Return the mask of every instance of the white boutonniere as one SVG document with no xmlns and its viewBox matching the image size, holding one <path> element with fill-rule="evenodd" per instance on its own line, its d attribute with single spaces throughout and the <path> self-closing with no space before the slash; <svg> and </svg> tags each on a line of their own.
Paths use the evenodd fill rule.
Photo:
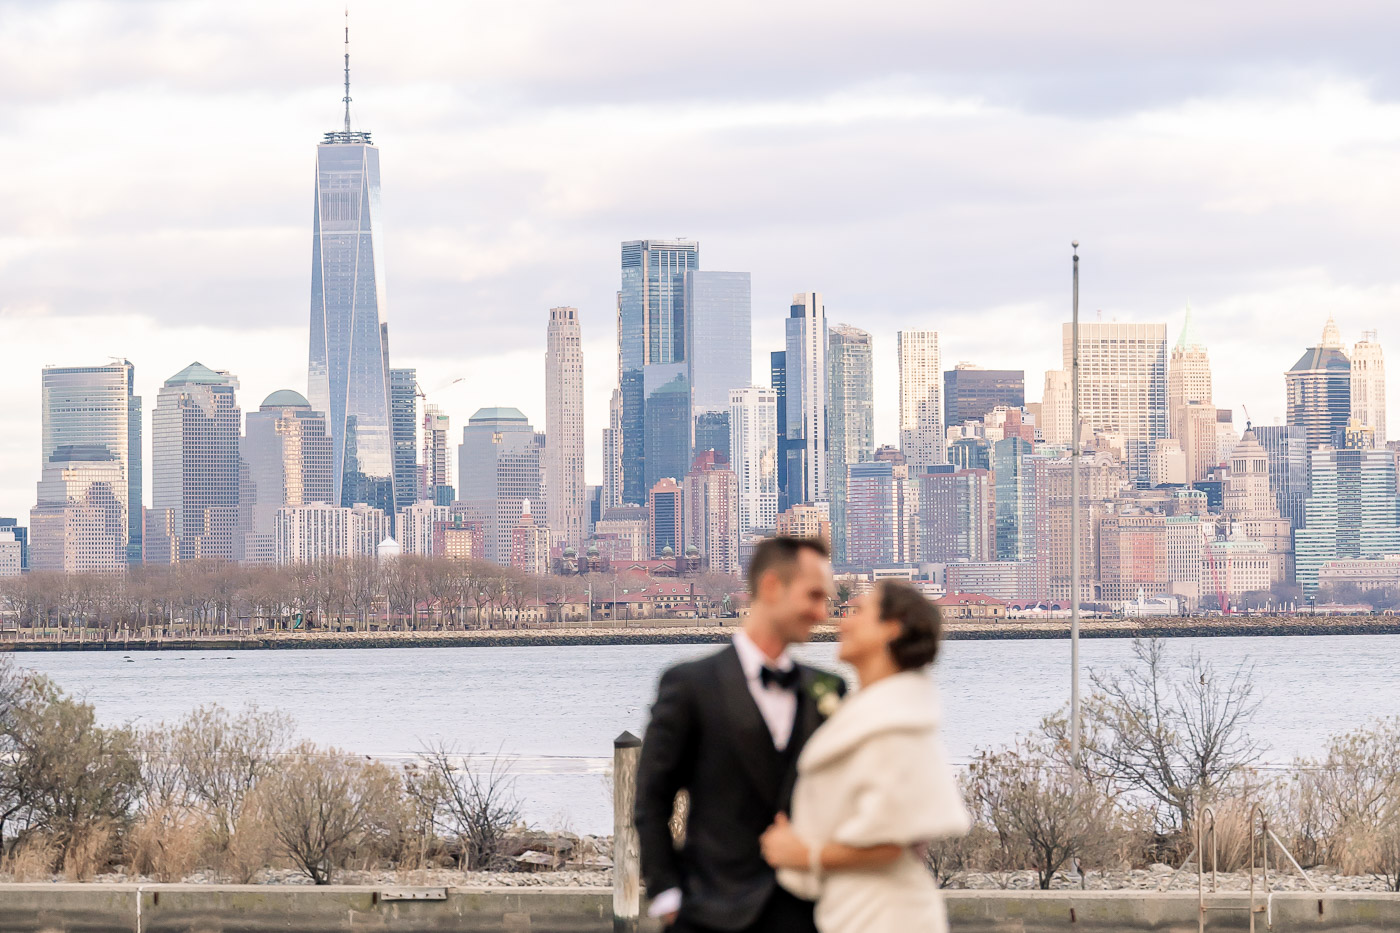
<svg viewBox="0 0 1400 933">
<path fill-rule="evenodd" d="M 830 718 L 838 709 L 842 701 L 840 689 L 842 682 L 840 678 L 834 675 L 824 673 L 816 675 L 809 688 L 809 694 L 815 703 L 817 711 L 823 719 Z"/>
</svg>

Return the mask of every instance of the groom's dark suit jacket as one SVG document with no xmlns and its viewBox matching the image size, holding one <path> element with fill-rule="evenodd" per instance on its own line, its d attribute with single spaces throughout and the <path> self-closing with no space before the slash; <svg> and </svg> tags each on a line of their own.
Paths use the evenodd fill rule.
<svg viewBox="0 0 1400 933">
<path fill-rule="evenodd" d="M 695 924 L 720 930 L 740 930 L 753 923 L 776 887 L 775 873 L 762 859 L 758 839 L 777 814 L 789 810 L 797 758 L 804 744 L 822 721 L 810 688 L 819 671 L 799 665 L 796 718 L 790 741 L 783 751 L 776 750 L 769 730 L 751 694 L 736 649 L 731 645 L 711 656 L 675 666 L 663 674 L 643 744 L 638 774 L 635 819 L 640 839 L 642 877 L 651 898 L 671 888 L 682 889 L 681 917 Z M 668 827 L 677 791 L 687 789 L 690 800 L 684 845 L 677 850 Z"/>
</svg>

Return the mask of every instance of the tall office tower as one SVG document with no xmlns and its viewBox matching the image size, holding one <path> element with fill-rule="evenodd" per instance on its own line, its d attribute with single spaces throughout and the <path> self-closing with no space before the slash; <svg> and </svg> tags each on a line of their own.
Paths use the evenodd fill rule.
<svg viewBox="0 0 1400 933">
<path fill-rule="evenodd" d="M 623 419 L 622 394 L 620 389 L 614 389 L 610 398 L 609 413 L 609 425 L 603 432 L 602 452 L 603 458 L 602 511 L 623 505 L 623 472 L 622 461 Z"/>
<path fill-rule="evenodd" d="M 1080 415 L 1085 431 L 1121 436 L 1131 477 L 1136 485 L 1146 487 L 1150 481 L 1150 443 L 1168 435 L 1166 325 L 1107 322 L 1080 322 Z M 1073 351 L 1071 324 L 1063 324 L 1063 369 L 1071 371 Z"/>
<path fill-rule="evenodd" d="M 958 438 L 947 445 L 947 458 L 949 463 L 957 469 L 981 469 L 986 470 L 991 468 L 991 444 L 985 436 L 972 435 Z"/>
<path fill-rule="evenodd" d="M 436 553 L 434 546 L 437 526 L 441 523 L 451 523 L 452 511 L 449 505 L 436 504 L 426 499 L 400 510 L 396 518 L 396 538 L 404 555 L 430 556 Z"/>
<path fill-rule="evenodd" d="M 276 512 L 283 507 L 331 503 L 333 493 L 331 444 L 324 413 L 312 410 L 308 401 L 294 390 L 279 390 L 269 395 L 257 411 L 246 414 L 244 435 L 240 441 L 240 484 L 238 504 L 238 528 L 234 544 L 234 558 L 243 563 L 265 565 L 276 563 Z"/>
<path fill-rule="evenodd" d="M 546 502 L 547 523 L 552 540 L 564 547 L 581 547 L 584 539 L 584 395 L 581 329 L 577 308 L 557 307 L 550 309 L 547 337 L 546 370 L 546 471 L 550 492 Z"/>
<path fill-rule="evenodd" d="M 1074 591 L 1071 583 L 1071 457 L 1035 455 L 1030 458 L 1035 499 L 1034 512 L 1034 585 L 1038 597 L 1066 603 Z M 1103 451 L 1083 456 L 1080 462 L 1080 599 L 1086 601 L 1093 599 L 1093 582 L 1097 577 L 1096 527 L 1099 517 L 1111 511 L 1113 501 L 1121 489 L 1130 482 L 1126 467 L 1109 453 Z"/>
<path fill-rule="evenodd" d="M 745 272 L 692 271 L 685 274 L 686 344 L 687 378 L 691 387 L 692 416 L 694 420 L 694 454 L 716 447 L 712 442 L 722 437 L 727 446 L 729 403 L 729 391 L 751 384 L 752 352 L 751 300 L 750 274 Z"/>
<path fill-rule="evenodd" d="M 1233 409 L 1216 409 L 1215 438 L 1215 462 L 1212 466 L 1219 464 L 1228 464 L 1235 446 L 1240 442 L 1241 438 L 1234 428 L 1233 423 Z"/>
<path fill-rule="evenodd" d="M 1167 399 L 1170 436 L 1179 439 L 1186 461 L 1188 482 L 1198 482 L 1206 479 L 1206 471 L 1219 462 L 1216 439 L 1215 414 L 1210 363 L 1206 348 L 1197 339 L 1193 327 L 1192 310 L 1188 301 L 1185 320 L 1179 337 L 1170 354 L 1168 368 Z"/>
<path fill-rule="evenodd" d="M 59 446 L 46 459 L 38 486 L 37 502 L 30 515 L 32 542 L 30 561 L 32 570 L 72 573 L 116 573 L 126 568 L 128 524 L 126 475 L 119 460 L 102 444 Z"/>
<path fill-rule="evenodd" d="M 1295 532 L 1305 525 L 1305 505 L 1308 494 L 1308 455 L 1306 434 L 1302 428 L 1290 425 L 1270 425 L 1252 427 L 1255 438 L 1267 453 L 1270 488 L 1275 497 L 1280 515 L 1289 520 Z"/>
<path fill-rule="evenodd" d="M 597 521 L 601 518 L 603 509 L 602 500 L 602 486 L 594 484 L 590 484 L 585 486 L 585 518 L 584 535 L 585 541 L 593 536 Z"/>
<path fill-rule="evenodd" d="M 235 399 L 239 381 L 226 371 L 213 371 L 196 361 L 166 381 L 159 392 L 152 420 L 153 496 L 145 527 L 145 558 L 148 563 L 171 564 L 202 559 L 233 560 L 235 552 L 234 541 L 238 521 L 240 410 Z"/>
<path fill-rule="evenodd" d="M 920 494 L 920 559 L 927 562 L 944 563 L 990 561 L 996 559 L 996 513 L 994 476 L 988 469 L 954 469 L 950 466 L 941 466 L 930 472 L 919 474 Z"/>
<path fill-rule="evenodd" d="M 1219 464 L 1220 460 L 1217 449 L 1220 439 L 1218 435 L 1217 409 L 1211 404 L 1192 401 L 1181 404 L 1176 411 L 1176 436 L 1180 443 L 1186 469 L 1186 481 L 1192 483 L 1200 482 L 1206 479 L 1209 470 Z"/>
<path fill-rule="evenodd" d="M 785 383 L 786 405 L 786 434 L 789 446 L 787 463 L 781 468 L 787 470 L 787 497 L 791 503 L 813 503 L 827 500 L 827 426 L 828 333 L 822 295 L 816 291 L 794 294 L 786 327 Z"/>
<path fill-rule="evenodd" d="M 1033 454 L 1033 444 L 1020 437 L 1007 437 L 994 443 L 992 456 L 996 523 L 996 561 L 1028 561 L 1034 558 L 1034 505 L 1035 501 L 1033 479 L 1028 458 Z"/>
<path fill-rule="evenodd" d="M 1400 553 L 1400 502 L 1396 493 L 1396 459 L 1393 451 L 1375 448 L 1340 449 L 1325 447 L 1311 451 L 1311 493 L 1306 504 L 1306 527 L 1295 533 L 1295 551 L 1297 581 L 1309 599 L 1316 593 L 1320 569 L 1329 561 L 1343 559 L 1377 559 Z"/>
<path fill-rule="evenodd" d="M 313 409 L 327 413 L 333 447 L 333 494 L 336 504 L 347 506 L 363 501 L 392 515 L 396 503 L 387 342 L 382 324 L 387 311 L 381 219 L 379 151 L 367 131 L 351 131 L 350 112 L 348 30 L 345 63 L 345 113 L 343 129 L 326 133 L 317 148 L 310 311 L 310 341 L 307 394 Z"/>
<path fill-rule="evenodd" d="M 686 475 L 683 485 L 684 507 L 684 542 L 687 548 L 694 546 L 705 559 L 709 569 L 716 573 L 738 574 L 740 570 L 739 551 L 739 492 L 737 475 L 722 456 L 712 450 L 698 454 L 690 472 Z"/>
<path fill-rule="evenodd" d="M 9 534 L 19 547 L 20 563 L 21 572 L 27 572 L 29 568 L 29 528 L 18 525 L 18 518 L 0 518 L 0 534 Z"/>
<path fill-rule="evenodd" d="M 857 328 L 841 324 L 830 329 L 828 340 L 827 471 L 833 535 L 833 557 L 838 562 L 845 562 L 845 492 L 848 464 L 870 461 L 874 453 L 873 363 L 871 334 Z"/>
<path fill-rule="evenodd" d="M 524 501 L 520 517 L 511 533 L 510 566 L 527 573 L 541 575 L 549 573 L 549 560 L 552 536 L 547 525 L 536 522 L 531 512 L 529 499 Z"/>
<path fill-rule="evenodd" d="M 898 485 L 895 475 L 896 464 L 892 460 L 872 461 L 850 463 L 847 468 L 845 548 L 844 565 L 855 568 L 870 569 L 894 565 L 901 548 Z M 831 528 L 835 534 L 834 520 Z"/>
<path fill-rule="evenodd" d="M 730 438 L 731 464 L 737 478 L 738 498 L 738 534 L 741 542 L 758 531 L 774 529 L 778 510 L 777 393 L 770 388 L 752 386 L 730 390 Z"/>
<path fill-rule="evenodd" d="M 1342 445 L 1351 410 L 1352 364 L 1343 350 L 1339 333 L 1333 318 L 1329 316 L 1318 346 L 1309 348 L 1285 375 L 1287 398 L 1287 424 L 1302 429 L 1310 453 L 1324 446 Z"/>
<path fill-rule="evenodd" d="M 390 370 L 390 399 L 393 463 L 393 477 L 395 497 L 395 512 L 416 502 L 427 493 L 419 487 L 420 473 L 418 461 L 418 386 L 415 368 L 397 368 Z"/>
<path fill-rule="evenodd" d="M 998 407 L 1021 408 L 1025 403 L 1024 370 L 986 370 L 966 362 L 959 362 L 955 368 L 944 373 L 944 425 L 956 425 L 971 421 L 983 421 L 989 412 Z"/>
<path fill-rule="evenodd" d="M 102 448 L 123 471 L 124 480 L 114 492 L 125 513 L 126 527 L 122 534 L 123 560 L 129 564 L 140 563 L 142 553 L 142 470 L 141 397 L 134 395 L 134 367 L 128 360 L 89 367 L 44 367 L 42 374 L 42 434 L 41 463 L 48 464 L 60 448 Z M 97 453 L 88 450 L 84 457 L 92 458 Z M 86 459 L 78 462 L 91 463 L 98 461 Z M 75 544 L 86 550 L 87 545 Z"/>
<path fill-rule="evenodd" d="M 770 385 L 776 397 L 777 435 L 777 465 L 779 500 L 778 511 L 785 511 L 790 504 L 787 493 L 787 465 L 790 447 L 787 437 L 787 385 L 786 350 L 770 352 Z"/>
<path fill-rule="evenodd" d="M 503 565 L 508 564 L 511 552 L 512 532 L 520 517 L 525 499 L 541 501 L 540 447 L 536 443 L 534 430 L 525 415 L 515 408 L 482 408 L 472 415 L 464 429 L 458 464 L 459 499 L 470 522 L 479 522 L 483 530 L 485 559 Z"/>
<path fill-rule="evenodd" d="M 306 505 L 283 507 L 276 512 L 276 563 L 280 565 L 313 563 L 325 560 L 357 557 L 367 558 L 376 556 L 378 545 L 390 536 L 390 518 L 381 510 L 362 503 L 350 508 L 319 503 Z"/>
<path fill-rule="evenodd" d="M 681 552 L 684 540 L 684 508 L 682 488 L 673 478 L 662 478 L 649 490 L 648 501 L 649 539 L 652 558 L 672 557 Z"/>
<path fill-rule="evenodd" d="M 689 465 L 690 420 L 685 338 L 687 333 L 684 280 L 686 273 L 698 269 L 698 243 L 682 240 L 634 240 L 621 243 L 621 288 L 619 294 L 619 359 L 622 400 L 622 441 L 623 501 L 643 505 L 656 478 L 663 476 L 682 477 Z M 652 395 L 665 387 L 666 397 L 663 402 L 664 411 L 649 423 L 646 410 Z M 666 462 L 653 465 L 647 439 L 650 433 L 667 449 L 659 455 Z M 676 420 L 676 397 L 682 393 L 687 401 L 683 417 Z"/>
<path fill-rule="evenodd" d="M 422 429 L 423 445 L 418 486 L 420 491 L 420 499 L 427 500 L 439 506 L 449 506 L 456 498 L 450 475 L 450 417 L 436 405 L 429 404 L 424 406 Z"/>
<path fill-rule="evenodd" d="M 1054 446 L 1070 445 L 1073 440 L 1072 415 L 1072 397 L 1071 374 L 1063 370 L 1046 372 L 1039 421 L 1042 440 Z"/>
<path fill-rule="evenodd" d="M 690 392 L 684 373 L 679 373 L 669 381 L 658 386 L 647 394 L 644 439 L 646 458 L 644 474 L 649 488 L 664 478 L 681 479 L 689 466 L 691 442 Z"/>
<path fill-rule="evenodd" d="M 1364 331 L 1362 339 L 1354 344 L 1351 360 L 1351 414 L 1363 425 L 1373 429 L 1375 446 L 1382 447 L 1386 444 L 1385 378 L 1383 353 L 1375 331 Z"/>
<path fill-rule="evenodd" d="M 1247 539 L 1262 543 L 1270 564 L 1270 582 L 1280 582 L 1292 577 L 1292 530 L 1289 521 L 1281 516 L 1270 484 L 1268 451 L 1258 443 L 1252 428 L 1247 427 L 1245 433 L 1231 453 L 1228 473 L 1224 482 L 1222 515 L 1241 529 Z"/>
<path fill-rule="evenodd" d="M 887 462 L 891 464 L 894 483 L 895 505 L 895 562 L 899 564 L 910 564 L 919 562 L 918 514 L 919 510 L 919 485 L 916 477 L 911 478 L 907 459 L 897 446 L 883 445 L 875 451 L 873 462 Z"/>
<path fill-rule="evenodd" d="M 917 473 L 928 467 L 942 464 L 946 461 L 943 415 L 941 361 L 938 333 L 930 330 L 898 331 L 900 447 L 908 459 L 912 472 Z"/>
</svg>

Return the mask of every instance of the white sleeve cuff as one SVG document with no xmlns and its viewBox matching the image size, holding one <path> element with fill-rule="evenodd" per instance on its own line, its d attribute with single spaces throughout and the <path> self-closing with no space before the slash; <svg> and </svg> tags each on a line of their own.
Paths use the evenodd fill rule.
<svg viewBox="0 0 1400 933">
<path fill-rule="evenodd" d="M 672 888 L 664 891 L 653 899 L 648 910 L 648 916 L 652 918 L 662 917 L 679 911 L 682 899 L 682 893 L 680 888 Z"/>
</svg>

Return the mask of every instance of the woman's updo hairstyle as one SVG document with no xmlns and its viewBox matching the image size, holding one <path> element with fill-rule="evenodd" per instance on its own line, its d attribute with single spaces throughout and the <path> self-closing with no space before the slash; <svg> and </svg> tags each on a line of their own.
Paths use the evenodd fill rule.
<svg viewBox="0 0 1400 933">
<path fill-rule="evenodd" d="M 888 649 L 896 665 L 904 672 L 928 666 L 936 657 L 941 637 L 941 617 L 938 608 L 909 583 L 901 580 L 883 580 L 879 585 L 878 609 L 880 620 L 899 624 L 900 632 L 889 644 Z"/>
</svg>

